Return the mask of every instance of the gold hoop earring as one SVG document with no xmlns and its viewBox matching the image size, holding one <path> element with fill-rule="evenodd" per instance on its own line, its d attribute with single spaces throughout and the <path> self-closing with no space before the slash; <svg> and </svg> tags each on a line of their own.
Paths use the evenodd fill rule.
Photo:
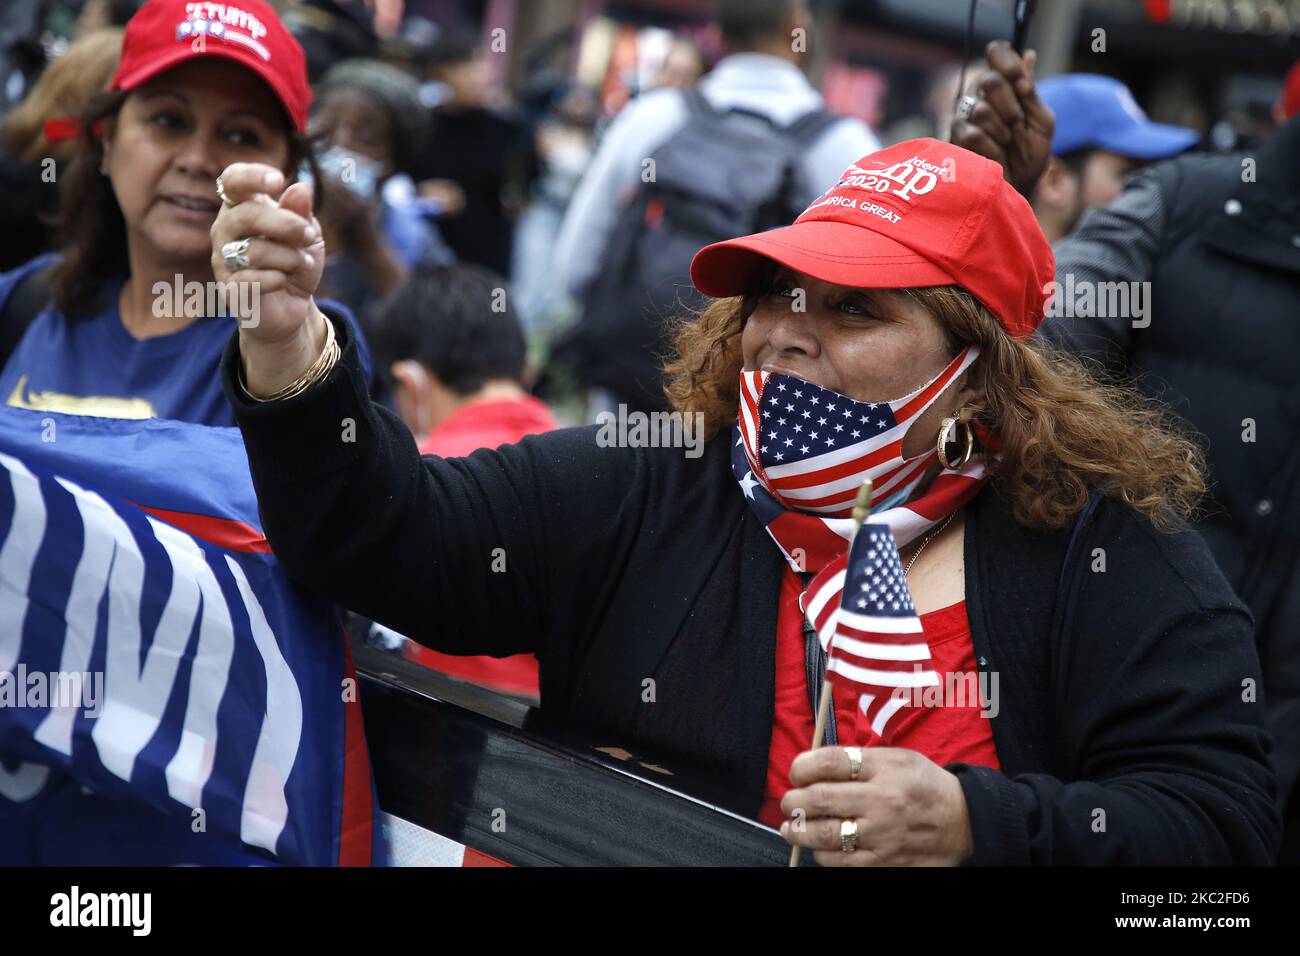
<svg viewBox="0 0 1300 956">
<path fill-rule="evenodd" d="M 952 470 L 958 470 L 966 465 L 972 456 L 974 449 L 974 435 L 973 428 L 961 418 L 955 417 L 943 418 L 937 441 L 937 453 L 940 463 L 946 468 Z M 963 454 L 959 461 L 953 462 L 947 458 L 946 447 L 955 441 L 964 443 Z M 953 433 L 959 425 L 965 436 L 958 439 Z"/>
</svg>

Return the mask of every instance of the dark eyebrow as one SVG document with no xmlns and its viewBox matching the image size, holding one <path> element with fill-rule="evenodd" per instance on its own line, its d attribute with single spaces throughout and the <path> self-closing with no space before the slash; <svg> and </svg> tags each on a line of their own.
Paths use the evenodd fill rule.
<svg viewBox="0 0 1300 956">
<path fill-rule="evenodd" d="M 229 112 L 225 114 L 225 118 L 246 116 L 254 119 L 268 126 L 274 126 L 273 122 L 269 120 L 262 114 L 254 110 L 248 109 L 242 109 Z"/>
<path fill-rule="evenodd" d="M 166 96 L 173 97 L 180 100 L 187 105 L 190 103 L 189 97 L 177 91 L 169 89 L 147 89 L 140 92 L 143 99 L 153 99 Z"/>
<path fill-rule="evenodd" d="M 191 105 L 190 98 L 181 92 L 169 89 L 142 90 L 141 95 L 143 99 L 154 99 L 162 97 L 172 97 L 179 100 L 187 106 Z M 242 117 L 248 117 L 268 126 L 274 126 L 274 122 L 266 118 L 263 114 L 251 109 L 237 109 L 224 114 L 223 119 Z"/>
</svg>

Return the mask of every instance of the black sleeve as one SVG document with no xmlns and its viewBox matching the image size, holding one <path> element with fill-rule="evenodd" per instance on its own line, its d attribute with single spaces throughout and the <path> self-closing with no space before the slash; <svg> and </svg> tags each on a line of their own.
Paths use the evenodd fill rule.
<svg viewBox="0 0 1300 956">
<path fill-rule="evenodd" d="M 1275 614 L 1275 618 L 1287 622 L 1273 625 L 1262 638 L 1260 646 L 1261 662 L 1265 675 L 1268 724 L 1275 742 L 1274 763 L 1277 771 L 1282 802 L 1290 801 L 1295 805 L 1297 798 L 1297 780 L 1300 775 L 1300 632 L 1291 622 L 1294 617 Z M 1291 609 L 1285 605 L 1279 610 L 1289 615 Z M 1299 594 L 1285 603 L 1293 606 Z M 1300 815 L 1300 805 L 1291 813 Z"/>
<path fill-rule="evenodd" d="M 1168 225 L 1167 207 L 1179 169 L 1169 162 L 1145 169 L 1129 178 L 1122 193 L 1109 205 L 1087 211 L 1075 231 L 1054 244 L 1057 292 L 1037 333 L 1058 348 L 1093 359 L 1113 370 L 1124 369 L 1135 332 L 1150 321 L 1150 315 L 1112 314 L 1097 303 L 1104 297 L 1098 293 L 1112 283 L 1139 283 L 1149 281 Z M 1090 298 L 1079 294 L 1086 288 L 1094 292 Z M 1147 310 L 1151 304 L 1148 294 L 1145 299 Z"/>
<path fill-rule="evenodd" d="M 289 576 L 336 602 L 444 653 L 502 655 L 526 652 L 544 654 L 554 602 L 567 602 L 565 620 L 582 619 L 584 607 L 603 587 L 612 587 L 636 537 L 636 513 L 625 492 L 640 459 L 628 450 L 598 446 L 595 429 L 573 428 L 528 437 L 521 443 L 453 459 L 422 457 L 402 420 L 368 399 L 354 339 L 346 323 L 334 322 L 344 355 L 327 380 L 295 398 L 269 403 L 252 403 L 234 382 L 239 360 L 237 333 L 222 357 L 222 380 L 244 438 L 265 535 Z"/>
<path fill-rule="evenodd" d="M 1066 606 L 1069 624 L 1053 665 L 1052 735 L 1059 772 L 1007 776 L 989 768 L 961 765 L 949 767 L 961 780 L 970 815 L 977 865 L 1261 865 L 1273 862 L 1280 831 L 1251 615 L 1234 597 L 1197 534 L 1161 535 L 1133 519 L 1118 533 L 1099 540 L 1105 549 L 1106 571 L 1092 571 L 1096 538 L 1083 550 L 1082 583 Z"/>
</svg>

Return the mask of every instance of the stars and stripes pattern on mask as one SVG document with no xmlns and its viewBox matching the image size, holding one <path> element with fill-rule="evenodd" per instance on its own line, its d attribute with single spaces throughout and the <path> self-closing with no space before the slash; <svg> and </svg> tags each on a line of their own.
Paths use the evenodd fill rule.
<svg viewBox="0 0 1300 956">
<path fill-rule="evenodd" d="M 789 375 L 755 371 L 741 373 L 739 427 L 751 468 L 769 491 L 787 507 L 830 517 L 849 517 L 863 478 L 873 479 L 872 508 L 887 508 L 906 499 L 935 457 L 934 451 L 904 460 L 901 447 L 909 426 L 979 355 L 976 346 L 968 346 L 938 375 L 908 395 L 890 402 L 863 402 Z"/>
<path fill-rule="evenodd" d="M 986 480 L 986 458 L 981 452 L 974 455 L 958 469 L 943 468 L 921 494 L 911 497 L 928 467 L 938 460 L 933 451 L 905 463 L 916 467 L 901 479 L 901 491 L 882 488 L 881 461 L 901 460 L 901 440 L 909 425 L 974 358 L 974 349 L 960 355 L 938 376 L 911 395 L 892 403 L 877 403 L 876 408 L 787 375 L 741 372 L 740 414 L 733 434 L 732 471 L 753 514 L 761 521 L 793 572 L 814 575 L 799 599 L 800 607 L 826 649 L 834 646 L 854 531 L 853 501 L 865 477 L 873 480 L 873 510 L 868 527 L 889 531 L 894 566 L 901 577 L 898 548 L 915 541 L 957 509 L 971 501 Z M 851 427 L 831 434 L 848 433 L 857 466 L 842 469 L 843 506 L 827 508 L 825 503 L 809 505 L 816 499 L 792 497 L 790 491 L 775 490 L 797 475 L 798 468 L 781 470 L 775 479 L 772 472 L 788 462 L 784 442 L 809 433 L 816 424 L 819 439 L 831 421 L 829 405 L 847 422 L 846 408 L 860 417 L 872 410 L 886 421 L 870 438 L 853 437 Z M 913 674 L 931 658 L 913 610 L 916 631 L 886 631 L 889 640 L 863 640 L 862 634 L 877 634 L 863 619 L 848 624 L 839 660 L 859 678 L 864 672 L 900 673 L 899 663 Z M 868 721 L 886 730 L 889 719 L 901 708 L 890 705 L 891 685 L 864 685 L 861 701 Z M 798 449 L 799 460 L 791 463 L 814 472 L 825 467 L 825 455 Z M 760 400 L 789 393 L 807 404 L 801 406 L 792 401 L 764 406 Z M 976 425 L 982 447 L 996 450 L 997 438 Z M 882 648 L 914 646 L 907 652 L 915 658 L 900 662 L 897 655 L 904 652 Z M 882 659 L 844 650 L 890 653 Z M 892 459 L 872 454 L 884 447 Z M 772 415 L 776 428 L 766 428 Z"/>
<path fill-rule="evenodd" d="M 862 537 L 862 548 L 873 542 L 870 535 L 888 532 L 888 541 L 882 545 L 878 540 L 870 551 L 872 569 L 879 558 L 882 569 L 892 547 L 892 569 L 903 577 L 898 548 L 916 540 L 978 494 L 986 478 L 985 456 L 976 453 L 961 469 L 943 469 L 918 498 L 873 514 L 855 538 L 853 518 L 830 518 L 807 514 L 784 507 L 755 477 L 743 448 L 739 427 L 735 428 L 732 451 L 732 470 L 753 513 L 762 523 L 794 572 L 814 574 L 799 600 L 799 606 L 815 630 L 831 661 L 844 661 L 835 679 L 867 676 L 861 671 L 914 672 L 918 664 L 923 670 L 930 657 L 903 578 L 901 585 L 893 574 L 882 578 L 891 590 L 874 587 L 871 593 L 890 596 L 887 609 L 893 616 L 903 609 L 891 607 L 906 594 L 906 605 L 916 630 L 900 630 L 909 623 L 869 623 L 882 620 L 873 614 L 850 617 L 845 625 L 846 641 L 833 651 L 843 612 L 841 603 L 849 573 L 850 544 Z M 927 686 L 927 684 L 864 685 L 859 704 L 868 724 L 880 726 L 877 736 L 886 739 L 887 722 L 902 708 L 889 700 L 894 686 Z M 907 659 L 899 659 L 900 649 L 885 650 L 885 646 L 907 647 L 913 643 L 925 648 L 924 654 L 914 647 Z M 878 634 L 887 627 L 885 639 L 864 639 L 863 635 Z M 855 576 L 853 582 L 860 594 L 863 582 Z M 992 443 L 994 437 L 984 432 L 981 440 Z M 873 608 L 850 608 L 851 615 Z M 895 656 L 871 657 L 876 652 Z"/>
</svg>

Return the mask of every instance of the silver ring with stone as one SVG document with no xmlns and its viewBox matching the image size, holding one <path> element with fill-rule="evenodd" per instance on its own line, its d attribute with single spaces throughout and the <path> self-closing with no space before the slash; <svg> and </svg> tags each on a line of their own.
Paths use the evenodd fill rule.
<svg viewBox="0 0 1300 956">
<path fill-rule="evenodd" d="M 221 253 L 226 267 L 230 272 L 234 272 L 246 269 L 251 265 L 250 260 L 247 254 L 252 241 L 249 237 L 225 243 L 221 248 Z"/>
<path fill-rule="evenodd" d="M 965 120 L 969 120 L 974 108 L 978 101 L 976 97 L 968 95 L 964 95 L 959 101 L 956 112 L 957 117 Z"/>
</svg>

